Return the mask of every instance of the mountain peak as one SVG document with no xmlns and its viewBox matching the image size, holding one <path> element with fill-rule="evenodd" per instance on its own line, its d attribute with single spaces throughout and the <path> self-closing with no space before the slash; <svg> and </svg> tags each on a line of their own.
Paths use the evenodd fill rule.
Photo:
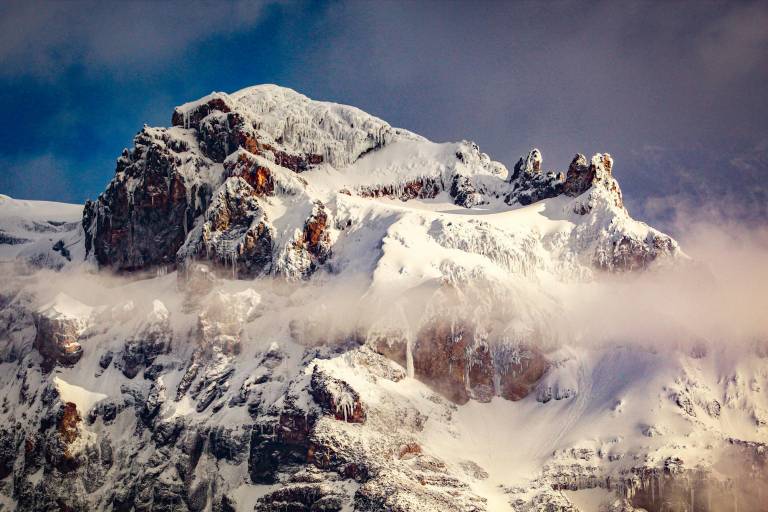
<svg viewBox="0 0 768 512">
<path fill-rule="evenodd" d="M 86 249 L 100 265 L 126 270 L 183 265 L 192 259 L 211 258 L 220 265 L 229 260 L 235 268 L 234 275 L 288 273 L 287 277 L 308 276 L 335 258 L 315 258 L 310 252 L 316 241 L 308 240 L 304 234 L 319 203 L 326 218 L 318 235 L 329 244 L 342 236 L 338 217 L 347 211 L 345 196 L 368 198 L 376 202 L 389 197 L 413 202 L 444 200 L 462 207 L 506 210 L 564 196 L 575 198 L 565 209 L 575 226 L 598 205 L 608 205 L 593 215 L 601 218 L 584 224 L 606 226 L 607 232 L 589 232 L 595 253 L 578 255 L 586 265 L 621 270 L 621 265 L 612 263 L 612 249 L 596 249 L 615 237 L 630 237 L 636 250 L 644 252 L 643 264 L 677 251 L 674 241 L 653 246 L 653 240 L 670 238 L 630 219 L 623 207 L 620 190 L 612 174 L 613 161 L 609 154 L 596 154 L 589 165 L 581 154 L 573 161 L 567 173 L 542 170 L 542 152 L 536 147 L 518 161 L 511 174 L 502 164 L 495 162 L 470 141 L 437 144 L 350 106 L 312 100 L 295 91 L 274 85 L 258 85 L 230 94 L 217 92 L 175 108 L 170 128 L 146 128 L 136 136 L 134 150 L 126 150 L 118 161 L 116 176 L 98 200 L 85 206 Z M 611 220 L 618 216 L 626 233 L 611 233 L 618 225 Z M 228 219 L 211 225 L 211 217 Z"/>
</svg>

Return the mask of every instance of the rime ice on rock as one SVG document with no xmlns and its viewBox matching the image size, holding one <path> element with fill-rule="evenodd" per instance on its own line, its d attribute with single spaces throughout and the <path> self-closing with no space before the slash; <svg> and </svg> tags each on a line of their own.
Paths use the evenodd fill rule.
<svg viewBox="0 0 768 512">
<path fill-rule="evenodd" d="M 87 203 L 83 219 L 86 251 L 102 266 L 128 271 L 156 268 L 163 272 L 193 260 L 211 260 L 222 274 L 243 279 L 274 273 L 292 279 L 307 278 L 329 260 L 336 239 L 333 221 L 340 196 L 352 194 L 369 199 L 396 198 L 404 201 L 449 198 L 454 204 L 467 208 L 518 207 L 561 196 L 573 197 L 571 212 L 581 215 L 593 215 L 608 228 L 588 234 L 598 246 L 592 260 L 597 268 L 614 271 L 647 267 L 657 256 L 676 253 L 676 244 L 664 235 L 638 237 L 623 206 L 620 189 L 612 175 L 613 162 L 609 154 L 596 154 L 589 164 L 579 154 L 566 173 L 543 170 L 542 152 L 535 148 L 517 162 L 511 174 L 471 142 L 436 144 L 351 107 L 313 100 L 288 89 L 268 85 L 249 88 L 232 94 L 216 93 L 176 108 L 170 128 L 144 127 L 134 140 L 134 146 L 118 159 L 115 177 L 98 200 Z M 617 247 L 608 247 L 604 231 L 612 230 L 609 241 Z M 584 231 L 596 224 L 584 218 Z M 316 212 L 318 204 L 324 205 L 322 216 Z"/>
</svg>

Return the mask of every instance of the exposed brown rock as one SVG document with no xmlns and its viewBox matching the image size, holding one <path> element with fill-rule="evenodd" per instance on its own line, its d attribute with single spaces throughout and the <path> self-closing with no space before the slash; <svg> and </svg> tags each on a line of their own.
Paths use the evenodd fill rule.
<svg viewBox="0 0 768 512">
<path fill-rule="evenodd" d="M 304 155 L 300 154 L 291 154 L 278 150 L 272 150 L 277 164 L 283 167 L 290 169 L 295 172 L 302 172 L 308 170 L 313 166 L 318 165 L 323 162 L 323 155 L 309 154 Z"/>
<path fill-rule="evenodd" d="M 568 170 L 563 188 L 564 193 L 572 197 L 578 196 L 584 193 L 594 185 L 604 187 L 612 193 L 616 207 L 623 208 L 623 201 L 622 194 L 617 182 L 612 176 L 613 159 L 609 153 L 595 155 L 589 164 L 583 154 L 577 154 L 572 161 Z M 578 213 L 584 214 L 590 211 L 587 209 Z"/>
<path fill-rule="evenodd" d="M 179 126 L 187 128 L 195 128 L 199 127 L 200 121 L 211 113 L 217 110 L 226 113 L 232 110 L 222 98 L 214 98 L 200 105 L 185 116 L 178 108 L 174 110 L 171 121 L 173 126 Z"/>
<path fill-rule="evenodd" d="M 301 243 L 320 265 L 330 256 L 330 235 L 328 229 L 328 216 L 325 207 L 322 203 L 317 202 L 314 207 L 312 215 L 307 220 L 299 243 Z"/>
<path fill-rule="evenodd" d="M 418 335 L 413 351 L 414 376 L 427 384 L 453 402 L 460 404 L 466 403 L 470 398 L 469 385 L 467 381 L 467 371 L 469 364 L 467 348 L 475 343 L 471 333 L 462 324 L 456 325 L 449 321 L 445 322 L 434 322 L 421 330 Z"/>
<path fill-rule="evenodd" d="M 669 236 L 651 233 L 646 239 L 637 239 L 624 235 L 614 241 L 612 245 L 601 249 L 596 256 L 594 264 L 600 270 L 616 272 L 633 271 L 646 269 L 660 257 L 666 256 L 674 253 L 677 249 L 675 242 Z"/>
<path fill-rule="evenodd" d="M 237 176 L 243 178 L 254 190 L 255 194 L 259 196 L 272 195 L 274 192 L 274 183 L 271 172 L 267 167 L 261 166 L 245 153 L 241 153 L 234 163 L 226 163 L 225 168 L 228 176 Z"/>
<path fill-rule="evenodd" d="M 71 366 L 77 363 L 82 356 L 82 347 L 78 341 L 79 337 L 85 326 L 82 320 L 63 316 L 48 315 L 43 312 L 34 314 L 35 324 L 37 329 L 34 342 L 34 346 L 42 356 L 43 360 L 42 367 L 44 371 L 49 371 L 57 364 Z"/>
<path fill-rule="evenodd" d="M 594 179 L 595 170 L 593 166 L 588 165 L 585 155 L 580 154 L 576 154 L 569 166 L 566 176 L 566 180 L 564 186 L 564 193 L 573 197 L 580 195 L 590 188 Z"/>
<path fill-rule="evenodd" d="M 61 452 L 52 458 L 55 466 L 62 472 L 66 473 L 71 472 L 77 469 L 79 465 L 77 458 L 71 451 L 71 446 L 79 437 L 79 432 L 78 425 L 82 420 L 75 404 L 71 402 L 66 402 L 64 406 L 56 427 L 60 438 L 63 444 Z"/>
<path fill-rule="evenodd" d="M 323 154 L 294 154 L 259 140 L 253 128 L 220 97 L 214 97 L 185 113 L 176 108 L 172 119 L 173 125 L 197 130 L 197 137 L 200 151 L 191 155 L 182 153 L 190 149 L 187 141 L 168 129 L 146 127 L 135 137 L 133 150 L 125 150 L 118 160 L 115 177 L 98 199 L 86 203 L 83 219 L 86 253 L 94 255 L 98 264 L 122 271 L 134 271 L 160 266 L 174 267 L 177 262 L 176 256 L 198 217 L 203 214 L 211 202 L 211 186 L 185 182 L 186 171 L 180 172 L 192 165 L 199 170 L 210 166 L 210 160 L 220 163 L 241 147 L 255 155 L 261 155 L 290 170 L 301 172 L 324 162 Z M 244 178 L 258 197 L 275 194 L 275 178 L 269 169 L 242 156 L 227 170 L 228 176 Z M 264 224 L 249 236 L 244 248 L 256 248 L 268 233 L 268 226 Z"/>
<path fill-rule="evenodd" d="M 86 251 L 93 254 L 100 265 L 123 271 L 132 271 L 160 265 L 175 266 L 175 256 L 196 216 L 201 214 L 209 201 L 211 191 L 195 184 L 188 184 L 180 170 L 182 162 L 173 148 L 181 142 L 172 138 L 164 130 L 145 128 L 134 138 L 135 148 L 130 151 L 126 150 L 117 162 L 116 176 L 97 200 L 86 203 L 83 219 Z"/>
<path fill-rule="evenodd" d="M 332 415 L 335 419 L 352 423 L 364 423 L 366 418 L 365 411 L 359 395 L 349 384 L 326 374 L 315 366 L 313 371 L 310 389 L 313 398 L 326 414 Z"/>
<path fill-rule="evenodd" d="M 421 446 L 415 442 L 410 442 L 405 444 L 401 445 L 398 451 L 398 458 L 402 460 L 403 459 L 409 459 L 414 457 L 422 452 Z"/>
<path fill-rule="evenodd" d="M 272 153 L 276 164 L 298 173 L 308 170 L 314 166 L 321 164 L 324 160 L 324 156 L 317 154 L 291 154 L 273 147 L 272 145 L 261 141 L 249 131 L 240 129 L 236 131 L 236 137 L 237 145 L 256 155 L 264 155 L 267 153 Z"/>
<path fill-rule="evenodd" d="M 397 198 L 405 201 L 418 198 L 422 199 L 435 198 L 443 189 L 442 184 L 438 178 L 423 177 L 400 184 L 393 184 L 374 186 L 366 186 L 358 188 L 358 194 L 363 197 L 374 198 L 382 197 Z"/>
<path fill-rule="evenodd" d="M 268 270 L 272 262 L 273 240 L 273 230 L 259 202 L 255 191 L 243 178 L 233 177 L 228 179 L 214 198 L 207 212 L 207 221 L 203 224 L 200 239 L 188 241 L 179 257 L 183 259 L 191 258 L 212 260 L 224 268 L 230 269 L 234 277 L 245 278 L 252 277 Z"/>
<path fill-rule="evenodd" d="M 453 402 L 462 404 L 471 399 L 487 402 L 497 395 L 509 400 L 520 400 L 529 394 L 548 369 L 548 363 L 540 351 L 524 345 L 512 346 L 501 345 L 495 350 L 484 340 L 477 338 L 471 325 L 459 322 L 445 321 L 436 321 L 429 324 L 418 333 L 413 349 L 414 376 L 434 389 Z M 383 347 L 387 345 L 380 343 L 376 347 Z M 395 351 L 395 357 L 400 355 Z"/>
<path fill-rule="evenodd" d="M 64 406 L 62 415 L 58 425 L 58 430 L 64 442 L 68 445 L 72 444 L 79 436 L 78 429 L 78 425 L 82 420 L 75 404 L 71 402 L 66 402 Z"/>
<path fill-rule="evenodd" d="M 514 401 L 521 400 L 530 394 L 534 389 L 538 382 L 548 370 L 549 364 L 540 352 L 532 348 L 521 347 L 521 357 L 516 357 L 511 360 L 507 360 L 505 367 L 500 373 L 500 386 L 499 393 L 503 398 Z"/>
</svg>

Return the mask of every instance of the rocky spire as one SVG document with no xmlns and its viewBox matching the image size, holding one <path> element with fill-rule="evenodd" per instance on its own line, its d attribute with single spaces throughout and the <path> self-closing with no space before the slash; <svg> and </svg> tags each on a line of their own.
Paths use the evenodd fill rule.
<svg viewBox="0 0 768 512">
<path fill-rule="evenodd" d="M 539 149 L 533 148 L 525 158 L 521 156 L 513 169 L 510 179 L 512 190 L 507 196 L 505 200 L 508 204 L 519 203 L 525 205 L 544 199 L 557 196 L 562 193 L 563 174 L 550 171 L 543 172 L 541 166 L 543 159 Z"/>
<path fill-rule="evenodd" d="M 512 182 L 524 175 L 529 175 L 529 176 L 541 173 L 541 165 L 543 160 L 542 155 L 539 149 L 533 147 L 526 157 L 522 156 L 514 166 L 512 175 L 510 177 L 510 182 Z"/>
</svg>

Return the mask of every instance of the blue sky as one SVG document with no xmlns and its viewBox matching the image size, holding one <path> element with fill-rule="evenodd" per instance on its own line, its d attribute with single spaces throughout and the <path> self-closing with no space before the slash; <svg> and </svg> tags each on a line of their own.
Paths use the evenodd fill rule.
<svg viewBox="0 0 768 512">
<path fill-rule="evenodd" d="M 680 207 L 699 209 L 704 203 L 711 212 L 750 219 L 766 219 L 768 159 L 768 5 L 764 2 L 394 2 L 346 2 L 111 3 L 99 2 L 0 2 L 0 192 L 22 198 L 81 202 L 100 193 L 114 172 L 114 160 L 143 124 L 168 125 L 173 107 L 215 90 L 230 91 L 258 83 L 279 83 L 315 98 L 348 103 L 435 140 L 473 139 L 494 158 L 509 165 L 533 145 L 543 150 L 546 168 L 565 169 L 574 153 L 611 152 L 631 211 L 645 220 L 666 220 Z"/>
</svg>

